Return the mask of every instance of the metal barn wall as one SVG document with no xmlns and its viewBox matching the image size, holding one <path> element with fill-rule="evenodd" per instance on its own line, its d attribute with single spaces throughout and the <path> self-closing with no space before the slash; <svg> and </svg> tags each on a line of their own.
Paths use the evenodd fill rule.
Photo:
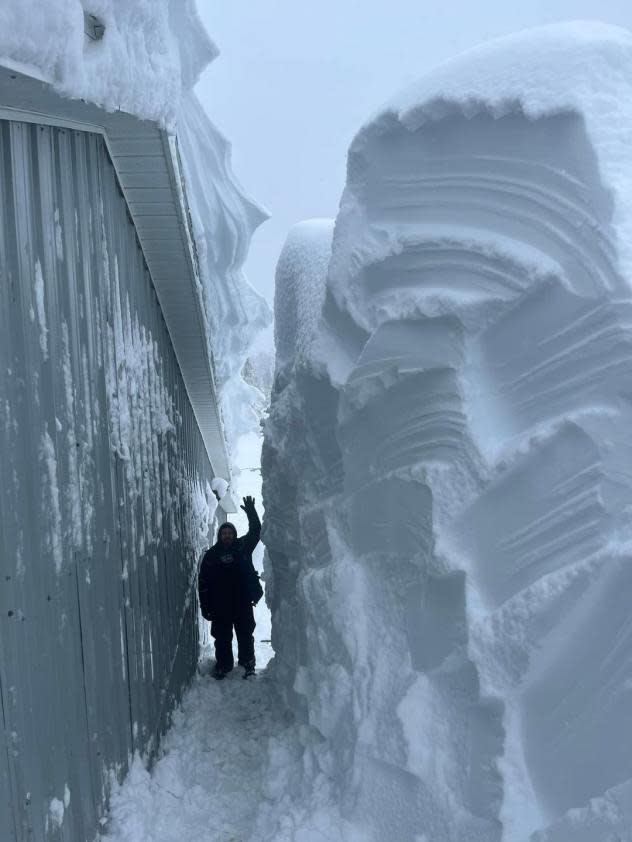
<svg viewBox="0 0 632 842">
<path fill-rule="evenodd" d="M 196 564 L 207 524 L 211 469 L 143 256 L 101 135 L 17 122 L 0 121 L 0 715 L 0 840 L 94 840 L 114 773 L 121 780 L 134 752 L 150 753 L 197 664 Z"/>
</svg>

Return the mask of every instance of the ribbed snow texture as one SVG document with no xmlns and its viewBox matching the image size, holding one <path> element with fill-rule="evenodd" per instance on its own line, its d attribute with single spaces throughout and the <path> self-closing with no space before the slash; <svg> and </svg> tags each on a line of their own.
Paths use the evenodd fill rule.
<svg viewBox="0 0 632 842">
<path fill-rule="evenodd" d="M 442 70 L 368 124 L 353 143 L 328 274 L 321 274 L 320 314 L 296 312 L 297 320 L 316 325 L 307 361 L 279 360 L 264 453 L 266 536 L 277 677 L 297 715 L 326 740 L 312 756 L 306 740 L 305 781 L 317 766 L 333 786 L 335 806 L 371 840 L 447 842 L 627 842 L 632 839 L 632 656 L 630 518 L 632 499 L 632 300 L 623 233 L 630 221 L 632 158 L 620 156 L 630 122 L 632 39 L 621 31 L 577 25 L 547 29 L 477 51 Z M 311 272 L 309 259 L 295 267 L 294 288 Z M 605 122 L 610 103 L 620 119 Z"/>
</svg>

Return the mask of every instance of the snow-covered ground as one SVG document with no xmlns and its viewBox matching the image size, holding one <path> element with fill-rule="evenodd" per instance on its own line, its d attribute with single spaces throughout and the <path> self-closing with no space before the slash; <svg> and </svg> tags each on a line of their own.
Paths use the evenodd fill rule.
<svg viewBox="0 0 632 842">
<path fill-rule="evenodd" d="M 122 786 L 115 787 L 103 842 L 180 842 L 184 839 L 199 842 L 244 842 L 248 839 L 257 839 L 254 828 L 264 804 L 270 799 L 269 812 L 276 818 L 275 799 L 271 786 L 271 775 L 275 780 L 287 773 L 276 766 L 300 744 L 289 714 L 275 692 L 276 683 L 266 668 L 273 655 L 271 643 L 270 612 L 263 599 L 256 608 L 255 650 L 258 674 L 255 679 L 242 680 L 243 671 L 239 666 L 222 682 L 215 681 L 210 675 L 214 660 L 213 644 L 205 620 L 198 674 L 174 716 L 172 726 L 162 745 L 160 758 L 150 772 L 141 758 L 137 756 Z M 257 430 L 239 439 L 234 454 L 236 469 L 232 490 L 234 496 L 254 495 L 262 515 L 260 458 L 262 439 Z M 241 512 L 231 516 L 241 535 L 248 528 L 245 515 Z M 259 544 L 252 558 L 257 570 L 263 570 L 263 545 Z M 238 657 L 234 639 L 235 663 Z"/>
<path fill-rule="evenodd" d="M 270 677 L 266 675 L 244 681 L 241 676 L 242 670 L 237 668 L 222 682 L 215 681 L 209 674 L 210 662 L 201 662 L 201 670 L 175 716 L 173 725 L 163 744 L 164 755 L 150 774 L 139 759 L 135 760 L 124 786 L 114 793 L 111 804 L 111 822 L 106 839 L 110 842 L 239 842 L 250 838 L 260 803 L 265 797 L 268 743 L 286 728 L 281 709 L 275 701 Z"/>
</svg>

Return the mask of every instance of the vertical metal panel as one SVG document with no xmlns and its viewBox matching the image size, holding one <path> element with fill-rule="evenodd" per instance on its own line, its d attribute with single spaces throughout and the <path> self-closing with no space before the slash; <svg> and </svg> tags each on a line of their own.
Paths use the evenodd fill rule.
<svg viewBox="0 0 632 842">
<path fill-rule="evenodd" d="M 192 499 L 195 489 L 211 480 L 211 470 L 147 267 L 101 136 L 52 127 L 0 121 L 0 550 L 0 725 L 0 840 L 92 840 L 102 816 L 113 769 L 121 779 L 134 752 L 151 753 L 197 664 L 197 629 L 194 591 L 199 545 Z"/>
</svg>

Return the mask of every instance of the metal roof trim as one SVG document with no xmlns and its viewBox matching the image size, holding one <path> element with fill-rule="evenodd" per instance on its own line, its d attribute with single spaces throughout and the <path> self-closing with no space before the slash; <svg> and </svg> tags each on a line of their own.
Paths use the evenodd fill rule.
<svg viewBox="0 0 632 842">
<path fill-rule="evenodd" d="M 188 217 L 185 186 L 181 171 L 176 138 L 154 123 L 120 111 L 109 112 L 94 104 L 64 97 L 55 91 L 50 81 L 32 74 L 30 68 L 20 68 L 10 61 L 0 58 L 0 118 L 62 127 L 76 131 L 97 132 L 103 136 L 162 310 L 194 413 L 215 475 L 230 478 L 231 472 L 217 399 L 213 370 L 198 290 L 200 281 L 195 244 Z M 135 188 L 125 187 L 124 171 L 129 172 L 130 159 L 151 164 L 150 171 L 155 167 L 162 171 L 162 160 L 170 185 L 170 199 L 165 203 L 164 189 L 160 195 L 160 201 L 136 203 L 129 197 Z M 143 235 L 143 221 L 157 218 L 151 212 L 153 204 L 161 209 L 161 232 L 183 247 L 175 249 L 169 260 L 165 260 L 164 239 Z"/>
</svg>

